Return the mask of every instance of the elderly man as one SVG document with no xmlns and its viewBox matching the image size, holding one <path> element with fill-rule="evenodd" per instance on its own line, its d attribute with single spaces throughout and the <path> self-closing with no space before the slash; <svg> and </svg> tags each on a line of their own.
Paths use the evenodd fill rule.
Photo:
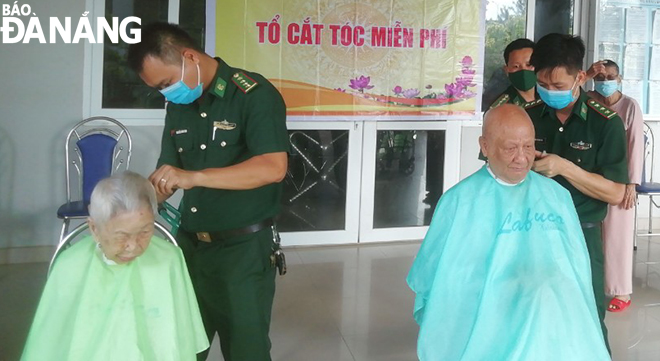
<svg viewBox="0 0 660 361">
<path fill-rule="evenodd" d="M 57 258 L 44 290 L 21 360 L 144 360 L 163 361 L 196 360 L 196 354 L 209 347 L 198 307 L 182 253 L 177 247 L 153 235 L 156 206 L 156 192 L 148 180 L 134 173 L 128 172 L 100 181 L 92 193 L 88 221 L 92 235 L 81 240 L 66 250 Z"/>
<path fill-rule="evenodd" d="M 535 155 L 533 124 L 522 108 L 511 104 L 504 104 L 486 113 L 480 147 L 490 161 L 481 169 L 449 190 L 440 200 L 428 232 L 407 279 L 409 285 L 416 294 L 414 316 L 420 327 L 418 342 L 418 357 L 422 360 L 609 360 L 596 312 L 590 274 L 589 259 L 579 221 L 569 193 L 554 181 L 531 171 Z"/>
</svg>

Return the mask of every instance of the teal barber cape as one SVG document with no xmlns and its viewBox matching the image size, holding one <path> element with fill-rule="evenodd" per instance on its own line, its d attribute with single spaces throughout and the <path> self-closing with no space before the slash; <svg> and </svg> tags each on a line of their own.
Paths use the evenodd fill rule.
<svg viewBox="0 0 660 361">
<path fill-rule="evenodd" d="M 424 361 L 477 361 L 610 360 L 598 319 L 592 287 L 588 252 L 575 208 L 568 191 L 552 180 L 530 171 L 524 181 L 516 185 L 506 185 L 495 179 L 486 166 L 452 188 L 441 197 L 429 229 L 407 278 L 408 285 L 415 293 L 414 317 L 420 327 L 418 339 L 418 357 Z"/>
<path fill-rule="evenodd" d="M 128 264 L 108 264 L 90 235 L 60 254 L 47 281 L 29 335 L 21 361 L 61 360 L 74 361 L 114 360 L 121 361 L 177 361 L 196 360 L 196 354 L 210 347 L 182 253 L 177 247 L 157 237 L 153 237 L 144 253 Z"/>
</svg>

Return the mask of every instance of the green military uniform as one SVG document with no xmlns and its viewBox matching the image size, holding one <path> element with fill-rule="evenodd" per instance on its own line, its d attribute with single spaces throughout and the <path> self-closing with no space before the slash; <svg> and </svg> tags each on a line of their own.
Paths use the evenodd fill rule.
<svg viewBox="0 0 660 361">
<path fill-rule="evenodd" d="M 214 234 L 224 234 L 268 220 L 278 214 L 282 187 L 281 183 L 268 185 L 252 190 L 226 190 L 197 187 L 185 191 L 182 202 L 181 223 L 177 238 L 186 258 L 192 281 L 195 288 L 207 333 L 210 339 L 218 332 L 224 357 L 226 361 L 270 360 L 270 340 L 268 335 L 275 284 L 275 271 L 270 262 L 274 234 L 269 226 L 257 232 L 218 239 Z M 237 164 L 257 155 L 288 151 L 289 145 L 284 102 L 276 88 L 261 75 L 229 67 L 223 60 L 217 59 L 219 65 L 212 83 L 198 100 L 188 105 L 168 103 L 160 157 L 157 166 L 168 164 L 182 169 L 194 171 L 210 168 L 222 168 Z M 210 232 L 211 242 L 201 241 L 198 232 Z"/>
<path fill-rule="evenodd" d="M 511 85 L 490 105 L 489 109 L 492 109 L 503 104 L 512 104 L 526 108 L 534 105 L 540 101 L 539 99 L 538 93 L 535 92 L 535 100 L 529 102 L 524 99 L 520 94 L 518 90 L 512 85 Z"/>
<path fill-rule="evenodd" d="M 541 102 L 526 110 L 534 123 L 536 135 L 536 150 L 557 155 L 570 161 L 588 172 L 602 175 L 605 178 L 617 183 L 625 184 L 629 182 L 627 168 L 627 150 L 626 135 L 622 120 L 615 112 L 587 96 L 581 89 L 580 94 L 568 119 L 563 125 L 555 115 L 555 110 Z M 607 214 L 607 203 L 587 196 L 561 176 L 553 178 L 570 192 L 582 225 L 591 261 L 593 284 L 597 307 L 606 342 L 607 342 L 607 331 L 604 324 L 604 319 L 607 305 L 604 290 L 604 259 L 601 235 L 601 223 Z M 571 302 L 569 297 L 565 302 Z"/>
</svg>

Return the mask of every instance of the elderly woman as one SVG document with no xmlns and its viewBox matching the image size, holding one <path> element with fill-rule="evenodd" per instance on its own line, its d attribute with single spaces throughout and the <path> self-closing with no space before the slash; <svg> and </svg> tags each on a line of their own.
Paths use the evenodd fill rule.
<svg viewBox="0 0 660 361">
<path fill-rule="evenodd" d="M 608 212 L 603 224 L 603 245 L 605 265 L 605 290 L 607 294 L 613 296 L 608 308 L 609 312 L 621 312 L 630 306 L 631 302 L 633 271 L 634 222 L 636 201 L 636 185 L 641 183 L 644 153 L 643 113 L 636 100 L 620 92 L 621 78 L 619 71 L 619 66 L 611 60 L 604 60 L 593 64 L 590 71 L 594 78 L 594 91 L 587 93 L 592 97 L 617 112 L 623 121 L 626 131 L 628 150 L 627 156 L 629 181 L 623 201 L 618 205 L 608 207 Z"/>
<path fill-rule="evenodd" d="M 153 235 L 156 209 L 156 195 L 153 186 L 143 177 L 135 173 L 128 172 L 101 180 L 91 195 L 89 226 L 92 234 L 71 246 L 57 258 L 42 295 L 21 360 L 196 360 L 196 354 L 209 346 L 182 253 L 177 247 Z"/>
</svg>

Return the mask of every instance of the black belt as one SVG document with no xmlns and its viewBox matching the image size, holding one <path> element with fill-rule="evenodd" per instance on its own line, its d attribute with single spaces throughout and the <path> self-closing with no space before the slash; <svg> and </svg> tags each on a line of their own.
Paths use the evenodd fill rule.
<svg viewBox="0 0 660 361">
<path fill-rule="evenodd" d="M 581 223 L 581 229 L 586 229 L 600 227 L 602 223 L 600 222 L 585 222 Z"/>
<path fill-rule="evenodd" d="M 272 219 L 270 218 L 260 222 L 244 227 L 240 228 L 221 231 L 211 232 L 195 232 L 196 238 L 200 241 L 209 243 L 215 241 L 224 240 L 235 237 L 239 236 L 244 235 L 255 233 L 264 229 L 270 227 L 274 224 Z"/>
</svg>

